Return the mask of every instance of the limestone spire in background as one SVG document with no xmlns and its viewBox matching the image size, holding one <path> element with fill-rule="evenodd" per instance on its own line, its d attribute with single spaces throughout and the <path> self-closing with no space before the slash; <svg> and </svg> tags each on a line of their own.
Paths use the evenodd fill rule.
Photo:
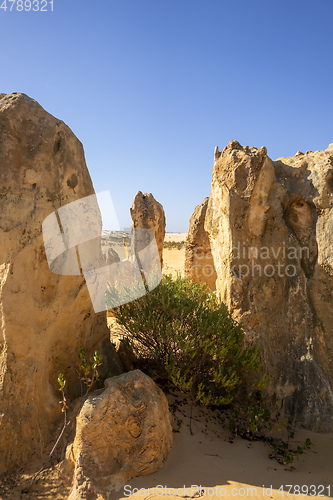
<svg viewBox="0 0 333 500">
<path fill-rule="evenodd" d="M 163 206 L 155 200 L 154 196 L 150 193 L 143 193 L 139 190 L 134 198 L 130 212 L 132 220 L 132 229 L 138 229 L 138 228 L 151 230 L 155 237 L 160 257 L 161 267 L 162 269 L 163 261 L 163 246 L 165 234 L 166 221 Z M 138 243 L 142 247 L 146 246 L 145 245 L 145 241 L 140 241 L 140 244 L 136 240 L 136 232 L 132 232 L 133 245 L 136 253 L 137 251 L 136 247 Z M 149 244 L 149 240 L 146 243 Z"/>
<path fill-rule="evenodd" d="M 187 277 L 198 283 L 207 283 L 212 290 L 215 290 L 216 286 L 216 273 L 212 256 L 208 234 L 204 228 L 206 213 L 209 199 L 207 196 L 203 201 L 201 205 L 196 206 L 194 211 L 189 220 L 189 228 L 185 246 L 185 277 Z"/>
</svg>

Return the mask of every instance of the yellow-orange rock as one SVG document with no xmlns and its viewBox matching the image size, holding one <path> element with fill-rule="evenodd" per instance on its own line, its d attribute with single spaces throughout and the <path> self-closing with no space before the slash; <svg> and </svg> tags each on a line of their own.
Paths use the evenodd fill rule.
<svg viewBox="0 0 333 500">
<path fill-rule="evenodd" d="M 286 412 L 293 421 L 318 431 L 333 431 L 333 182 L 333 151 L 331 147 L 324 151 L 298 153 L 293 157 L 271 161 L 265 148 L 242 147 L 237 141 L 231 141 L 220 154 L 216 150 L 211 190 L 204 227 L 209 235 L 217 276 L 217 291 L 238 321 L 242 322 L 249 338 L 258 340 L 263 348 L 266 371 L 270 374 L 272 382 L 271 388 L 281 398 Z"/>
<path fill-rule="evenodd" d="M 161 266 L 163 266 L 163 247 L 165 232 L 166 221 L 163 206 L 155 200 L 154 196 L 150 193 L 143 193 L 139 190 L 134 198 L 130 212 L 132 220 L 132 229 L 145 229 L 149 230 L 154 234 L 156 241 L 160 258 Z M 136 238 L 138 241 L 138 246 L 142 249 L 145 245 L 145 237 L 140 232 L 134 233 L 133 236 L 134 251 L 137 252 L 136 243 Z M 148 235 L 146 244 L 151 243 Z"/>
<path fill-rule="evenodd" d="M 162 467 L 172 445 L 172 430 L 170 422 L 170 415 L 166 397 L 150 377 L 138 370 L 105 380 L 105 390 L 89 396 L 77 418 L 76 433 L 75 440 L 67 451 L 68 461 L 74 465 L 73 489 L 70 495 L 70 500 L 108 498 L 113 490 L 118 489 L 126 484 L 132 477 L 145 475 L 153 473 Z"/>
<path fill-rule="evenodd" d="M 205 231 L 204 226 L 209 197 L 204 199 L 201 205 L 196 206 L 192 216 L 190 217 L 188 234 L 185 245 L 185 277 L 189 278 L 198 283 L 206 283 L 212 290 L 216 290 L 216 277 L 217 279 L 213 258 L 211 251 L 208 233 Z"/>
<path fill-rule="evenodd" d="M 50 271 L 46 257 L 42 232 L 42 224 L 45 218 L 56 209 L 80 198 L 94 194 L 93 185 L 86 166 L 82 145 L 67 126 L 60 120 L 47 113 L 37 102 L 23 94 L 1 94 L 0 105 L 0 473 L 22 463 L 32 455 L 36 458 L 43 453 L 47 444 L 54 439 L 55 426 L 61 417 L 57 379 L 61 371 L 67 379 L 68 396 L 78 396 L 79 385 L 75 371 L 78 358 L 79 346 L 85 346 L 89 355 L 96 348 L 109 353 L 109 332 L 107 327 L 105 313 L 95 314 L 83 276 L 59 276 Z M 104 356 L 104 367 L 108 362 Z"/>
</svg>

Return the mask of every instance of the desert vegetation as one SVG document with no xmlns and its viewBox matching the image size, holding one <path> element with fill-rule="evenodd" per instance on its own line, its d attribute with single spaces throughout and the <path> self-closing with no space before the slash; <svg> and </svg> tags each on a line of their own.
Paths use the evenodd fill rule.
<svg viewBox="0 0 333 500">
<path fill-rule="evenodd" d="M 231 432 L 244 438 L 263 440 L 267 442 L 273 450 L 271 455 L 281 463 L 290 463 L 296 455 L 303 453 L 311 445 L 309 440 L 295 450 L 289 446 L 290 429 L 288 419 L 282 420 L 277 410 L 276 397 L 270 398 L 266 395 L 264 390 L 269 384 L 269 378 L 264 374 L 260 346 L 247 340 L 241 325 L 234 320 L 225 305 L 217 300 L 216 294 L 205 285 L 193 282 L 189 279 L 179 276 L 174 280 L 171 275 L 163 275 L 162 281 L 156 289 L 137 300 L 124 304 L 113 311 L 115 318 L 127 331 L 125 341 L 137 358 L 139 367 L 153 378 L 165 391 L 179 390 L 189 395 L 191 403 L 222 409 L 227 416 Z M 285 440 L 271 436 L 271 431 L 286 429 L 288 438 Z"/>
<path fill-rule="evenodd" d="M 184 240 L 179 242 L 173 241 L 164 241 L 163 246 L 164 249 L 175 249 L 180 250 L 185 247 L 185 242 Z"/>
<path fill-rule="evenodd" d="M 128 331 L 128 339 L 144 367 L 161 379 L 168 381 L 181 390 L 188 391 L 195 400 L 205 404 L 230 404 L 248 390 L 248 385 L 259 388 L 262 381 L 252 376 L 260 369 L 260 348 L 256 345 L 245 345 L 243 330 L 231 317 L 225 305 L 217 302 L 215 294 L 203 284 L 194 283 L 179 276 L 175 279 L 164 275 L 161 283 L 156 289 L 137 300 L 116 308 L 114 314 L 117 319 Z"/>
</svg>

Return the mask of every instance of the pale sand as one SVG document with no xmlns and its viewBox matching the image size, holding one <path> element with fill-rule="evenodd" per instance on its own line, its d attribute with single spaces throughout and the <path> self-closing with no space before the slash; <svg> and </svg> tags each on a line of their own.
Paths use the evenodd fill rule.
<svg viewBox="0 0 333 500">
<path fill-rule="evenodd" d="M 331 485 L 331 495 L 333 495 L 333 434 L 326 435 L 303 431 L 296 432 L 295 438 L 298 444 L 303 444 L 306 438 L 310 438 L 312 442 L 311 449 L 297 458 L 291 466 L 280 465 L 278 461 L 268 458 L 273 449 L 261 442 L 252 442 L 238 438 L 232 439 L 228 431 L 221 428 L 212 411 L 199 408 L 193 411 L 192 425 L 193 435 L 189 433 L 189 407 L 184 405 L 183 423 L 179 433 L 174 433 L 174 441 L 172 449 L 163 469 L 154 474 L 130 480 L 127 488 L 113 494 L 110 500 L 140 499 L 147 500 L 179 500 L 179 498 L 200 498 L 196 486 L 206 487 L 206 497 L 201 491 L 201 498 L 216 500 L 223 498 L 241 498 L 272 499 L 329 498 L 327 486 Z M 309 496 L 288 494 L 286 485 L 291 485 L 291 493 L 296 485 L 316 486 L 315 494 L 322 493 L 322 495 Z M 286 486 L 284 494 L 277 493 L 282 484 Z M 139 491 L 130 495 L 137 487 Z M 168 487 L 166 496 L 164 486 Z M 174 421 L 173 428 L 178 427 Z M 272 485 L 272 493 L 268 490 Z M 319 491 L 319 485 L 324 485 Z"/>
<path fill-rule="evenodd" d="M 185 241 L 187 236 L 187 233 L 185 232 L 183 233 L 165 233 L 165 240 L 166 242 L 173 241 L 178 242 Z"/>
<path fill-rule="evenodd" d="M 163 248 L 163 268 L 162 270 L 163 274 L 170 274 L 170 272 L 175 279 L 179 273 L 184 276 L 185 250 L 184 248 L 180 249 L 171 249 Z M 165 233 L 165 242 L 171 242 L 173 241 L 178 242 L 185 241 L 188 233 Z"/>
<path fill-rule="evenodd" d="M 174 278 L 178 275 L 176 274 L 179 273 L 184 277 L 185 250 L 184 248 L 179 250 L 177 249 L 167 249 L 163 248 L 163 265 L 162 274 L 169 274 L 171 273 Z"/>
<path fill-rule="evenodd" d="M 249 498 L 263 500 L 271 499 L 278 500 L 283 498 L 291 500 L 302 499 L 328 499 L 327 486 L 331 485 L 331 499 L 333 492 L 333 454 L 333 434 L 318 434 L 306 431 L 297 432 L 295 436 L 296 444 L 303 444 L 306 438 L 310 438 L 312 442 L 311 449 L 296 459 L 292 466 L 284 466 L 269 458 L 270 447 L 260 442 L 252 442 L 238 438 L 233 438 L 226 428 L 222 428 L 221 423 L 217 418 L 217 413 L 203 408 L 194 408 L 192 415 L 192 436 L 189 431 L 190 409 L 188 404 L 178 406 L 172 424 L 175 430 L 178 426 L 178 420 L 182 420 L 180 431 L 173 434 L 174 438 L 173 446 L 163 469 L 154 474 L 131 479 L 126 490 L 122 488 L 117 492 L 112 493 L 109 500 L 174 500 L 196 498 L 212 500 Z M 71 482 L 63 463 L 43 472 L 29 495 L 25 495 L 20 492 L 29 482 L 33 474 L 41 465 L 40 461 L 30 464 L 29 469 L 16 475 L 7 474 L 4 478 L 0 478 L 0 500 L 38 500 L 45 499 L 64 500 L 68 497 Z M 319 485 L 323 485 L 322 496 L 309 496 L 277 493 L 281 485 L 291 485 L 292 489 L 297 485 L 315 485 L 317 494 Z M 206 488 L 206 496 L 199 497 L 197 487 Z M 140 489 L 134 494 L 128 495 L 135 488 Z M 164 495 L 164 486 L 168 488 L 167 495 Z M 272 494 L 267 490 L 272 484 Z M 156 489 L 160 484 L 163 488 Z M 173 401 L 169 394 L 168 399 Z"/>
</svg>

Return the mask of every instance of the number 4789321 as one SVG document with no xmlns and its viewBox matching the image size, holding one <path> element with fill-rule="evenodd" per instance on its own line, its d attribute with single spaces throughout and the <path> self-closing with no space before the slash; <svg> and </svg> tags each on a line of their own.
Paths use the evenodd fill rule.
<svg viewBox="0 0 333 500">
<path fill-rule="evenodd" d="M 12 11 L 29 11 L 31 10 L 36 12 L 38 11 L 42 12 L 53 11 L 53 4 L 54 0 L 31 0 L 33 1 L 28 0 L 22 1 L 24 0 L 3 0 L 0 6 L 0 10 L 1 9 L 6 12 L 7 10 L 11 12 Z"/>
</svg>

